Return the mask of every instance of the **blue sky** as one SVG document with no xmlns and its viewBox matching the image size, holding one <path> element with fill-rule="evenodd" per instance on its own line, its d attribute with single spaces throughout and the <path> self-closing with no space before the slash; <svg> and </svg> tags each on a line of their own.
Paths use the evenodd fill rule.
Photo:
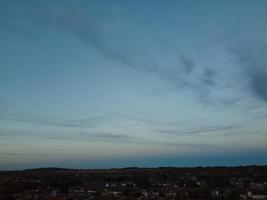
<svg viewBox="0 0 267 200">
<path fill-rule="evenodd" d="M 71 1 L 56 0 L 41 1 L 37 0 L 18 1 L 0 0 L 0 169 L 18 169 L 51 166 L 80 168 L 138 166 L 183 166 L 218 165 L 267 164 L 267 25 L 266 0 L 250 1 L 173 1 L 148 0 L 126 1 L 121 0 L 103 1 L 95 0 L 85 1 L 79 0 Z"/>
</svg>

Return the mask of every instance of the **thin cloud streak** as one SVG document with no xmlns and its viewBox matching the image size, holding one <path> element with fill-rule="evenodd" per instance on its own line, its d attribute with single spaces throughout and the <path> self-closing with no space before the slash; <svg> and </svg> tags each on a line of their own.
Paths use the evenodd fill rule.
<svg viewBox="0 0 267 200">
<path fill-rule="evenodd" d="M 232 125 L 230 126 L 217 126 L 213 127 L 201 128 L 194 130 L 190 130 L 186 131 L 182 130 L 169 130 L 159 129 L 155 130 L 156 132 L 166 134 L 172 134 L 179 135 L 184 134 L 188 135 L 195 134 L 201 134 L 210 133 L 214 132 L 214 133 L 223 131 L 221 132 L 225 133 L 225 131 L 230 130 L 236 129 L 242 127 L 237 125 Z"/>
<path fill-rule="evenodd" d="M 36 157 L 45 156 L 49 156 L 49 154 L 45 154 L 31 153 L 25 153 L 11 152 L 0 152 L 0 155 L 5 156 L 21 156 L 23 157 L 28 156 L 33 157 L 31 156 Z"/>
<path fill-rule="evenodd" d="M 61 120 L 49 118 L 34 116 L 30 116 L 26 114 L 24 114 L 0 112 L 0 120 L 4 120 L 18 122 L 33 124 L 37 124 L 47 126 L 53 126 L 67 128 L 94 128 L 98 121 L 102 121 L 105 120 L 105 117 L 96 117 L 73 120 Z"/>
</svg>

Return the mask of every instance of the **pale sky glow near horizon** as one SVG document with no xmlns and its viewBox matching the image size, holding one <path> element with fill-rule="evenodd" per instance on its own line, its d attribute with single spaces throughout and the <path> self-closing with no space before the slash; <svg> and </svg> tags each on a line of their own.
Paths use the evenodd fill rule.
<svg viewBox="0 0 267 200">
<path fill-rule="evenodd" d="M 21 169 L 41 167 L 92 168 L 127 167 L 190 166 L 238 165 L 267 164 L 267 1 L 263 0 L 210 1 L 162 0 L 133 1 L 127 0 L 69 0 L 44 0 L 0 0 L 0 170 Z"/>
</svg>

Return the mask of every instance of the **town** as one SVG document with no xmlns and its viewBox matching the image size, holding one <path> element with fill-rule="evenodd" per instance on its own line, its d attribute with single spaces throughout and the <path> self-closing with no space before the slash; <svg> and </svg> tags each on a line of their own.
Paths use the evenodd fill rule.
<svg viewBox="0 0 267 200">
<path fill-rule="evenodd" d="M 180 200 L 209 200 L 207 199 L 216 200 L 261 199 L 267 199 L 267 166 L 240 166 L 238 167 L 206 167 L 184 168 L 167 167 L 157 168 L 133 168 L 111 169 L 74 169 L 46 168 L 34 169 L 19 171 L 0 171 L 0 200 L 83 200 Z"/>
</svg>

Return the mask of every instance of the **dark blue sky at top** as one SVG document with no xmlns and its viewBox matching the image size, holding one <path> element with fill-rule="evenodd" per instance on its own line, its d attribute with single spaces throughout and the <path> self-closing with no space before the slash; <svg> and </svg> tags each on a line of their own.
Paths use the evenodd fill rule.
<svg viewBox="0 0 267 200">
<path fill-rule="evenodd" d="M 18 1 L 0 0 L 0 169 L 17 169 L 33 167 L 53 166 L 90 168 L 96 167 L 151 166 L 171 166 L 267 164 L 267 63 L 267 17 L 265 0 L 251 1 L 247 0 L 233 1 L 173 1 L 150 0 L 146 1 L 98 0 L 85 1 L 79 0 L 72 1 L 54 0 L 43 1 L 35 0 Z"/>
</svg>

